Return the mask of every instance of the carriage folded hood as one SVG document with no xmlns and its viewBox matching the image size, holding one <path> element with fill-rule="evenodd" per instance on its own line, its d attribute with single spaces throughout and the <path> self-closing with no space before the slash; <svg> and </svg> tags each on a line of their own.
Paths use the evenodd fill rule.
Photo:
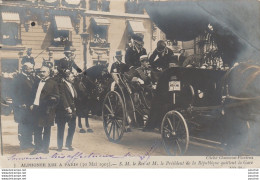
<svg viewBox="0 0 260 180">
<path fill-rule="evenodd" d="M 218 38 L 217 42 L 218 46 L 223 48 L 222 50 L 227 54 L 228 58 L 235 59 L 234 53 L 236 54 L 243 49 L 251 48 L 251 51 L 260 51 L 260 43 L 259 39 L 260 35 L 259 17 L 259 6 L 260 2 L 256 0 L 224 0 L 226 1 L 219 0 L 217 1 L 173 1 L 147 2 L 144 4 L 145 8 L 151 19 L 166 35 L 168 39 L 182 41 L 187 41 L 193 39 L 204 32 L 208 28 L 208 24 L 212 25 L 214 29 L 218 34 Z M 232 52 L 225 52 L 230 51 Z"/>
</svg>

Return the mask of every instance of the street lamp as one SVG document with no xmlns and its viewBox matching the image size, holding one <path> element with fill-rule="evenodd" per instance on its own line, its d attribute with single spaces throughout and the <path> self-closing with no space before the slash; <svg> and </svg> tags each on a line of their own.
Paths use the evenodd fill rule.
<svg viewBox="0 0 260 180">
<path fill-rule="evenodd" d="M 84 32 L 80 34 L 82 40 L 82 44 L 87 44 L 89 38 L 89 34 L 86 32 Z"/>
<path fill-rule="evenodd" d="M 82 40 L 83 48 L 83 56 L 84 66 L 84 70 L 86 70 L 87 66 L 87 45 L 89 37 L 89 34 L 86 32 L 84 32 L 80 34 Z"/>
</svg>

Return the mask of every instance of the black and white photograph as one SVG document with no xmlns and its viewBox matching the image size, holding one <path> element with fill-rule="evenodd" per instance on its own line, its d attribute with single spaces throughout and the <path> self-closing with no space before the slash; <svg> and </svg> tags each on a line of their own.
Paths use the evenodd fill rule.
<svg viewBox="0 0 260 180">
<path fill-rule="evenodd" d="M 158 168 L 162 167 L 175 168 L 252 168 L 259 167 L 260 140 L 260 0 L 201 0 L 195 1 L 179 0 L 24 0 L 0 0 L 0 36 L 1 110 L 0 131 L 1 145 L 0 168 Z"/>
</svg>

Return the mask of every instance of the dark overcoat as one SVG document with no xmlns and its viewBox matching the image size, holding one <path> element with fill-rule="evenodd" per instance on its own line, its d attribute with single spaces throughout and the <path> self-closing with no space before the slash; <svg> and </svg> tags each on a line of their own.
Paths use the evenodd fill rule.
<svg viewBox="0 0 260 180">
<path fill-rule="evenodd" d="M 131 47 L 129 47 L 126 52 L 125 57 L 125 62 L 129 67 L 133 66 L 136 67 L 140 67 L 141 65 L 140 61 L 140 57 L 143 55 L 146 55 L 147 53 L 145 48 L 143 48 L 139 51 L 141 52 L 139 52 Z"/>
<path fill-rule="evenodd" d="M 53 126 L 54 124 L 55 117 L 56 113 L 56 108 L 58 103 L 60 99 L 60 95 L 59 91 L 58 84 L 53 78 L 51 78 L 47 80 L 46 81 L 41 92 L 40 97 L 39 106 L 36 106 L 34 109 L 34 115 L 38 126 L 41 127 Z M 37 84 L 37 87 L 38 87 L 40 80 Z M 36 94 L 37 88 L 35 88 L 35 89 L 36 90 L 35 92 Z"/>
<path fill-rule="evenodd" d="M 34 79 L 31 77 L 21 73 L 14 78 L 13 85 L 13 90 L 12 94 L 14 111 L 14 118 L 17 123 L 32 123 L 33 119 L 32 116 L 32 112 L 30 109 L 30 107 L 33 103 L 34 99 L 34 91 L 33 87 L 34 83 Z M 23 106 L 21 105 L 25 105 L 25 107 Z"/>
</svg>

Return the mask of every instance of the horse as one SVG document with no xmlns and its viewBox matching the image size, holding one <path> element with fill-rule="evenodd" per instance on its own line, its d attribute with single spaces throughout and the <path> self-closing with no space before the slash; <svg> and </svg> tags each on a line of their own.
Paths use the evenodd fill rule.
<svg viewBox="0 0 260 180">
<path fill-rule="evenodd" d="M 260 144 L 256 143 L 259 136 L 260 116 L 259 112 L 260 100 L 260 65 L 253 61 L 248 61 L 244 62 L 238 63 L 229 70 L 225 75 L 222 80 L 222 97 L 224 97 L 224 115 L 225 119 L 224 124 L 226 135 L 227 144 L 230 144 L 229 149 L 232 154 L 239 154 L 243 147 L 247 147 L 246 153 L 251 150 L 256 150 L 260 148 Z"/>
<path fill-rule="evenodd" d="M 74 84 L 74 86 L 78 94 L 78 97 L 75 102 L 77 111 L 78 121 L 78 126 L 80 129 L 80 133 L 84 133 L 86 132 L 82 127 L 81 118 L 85 118 L 85 123 L 87 130 L 87 132 L 93 132 L 89 125 L 88 118 L 90 113 L 90 111 L 92 115 L 96 115 L 101 116 L 102 112 L 102 106 L 104 98 L 110 87 L 111 81 L 112 78 L 108 72 L 107 67 L 108 66 L 100 65 L 96 65 L 86 70 L 82 73 L 75 77 Z"/>
</svg>

